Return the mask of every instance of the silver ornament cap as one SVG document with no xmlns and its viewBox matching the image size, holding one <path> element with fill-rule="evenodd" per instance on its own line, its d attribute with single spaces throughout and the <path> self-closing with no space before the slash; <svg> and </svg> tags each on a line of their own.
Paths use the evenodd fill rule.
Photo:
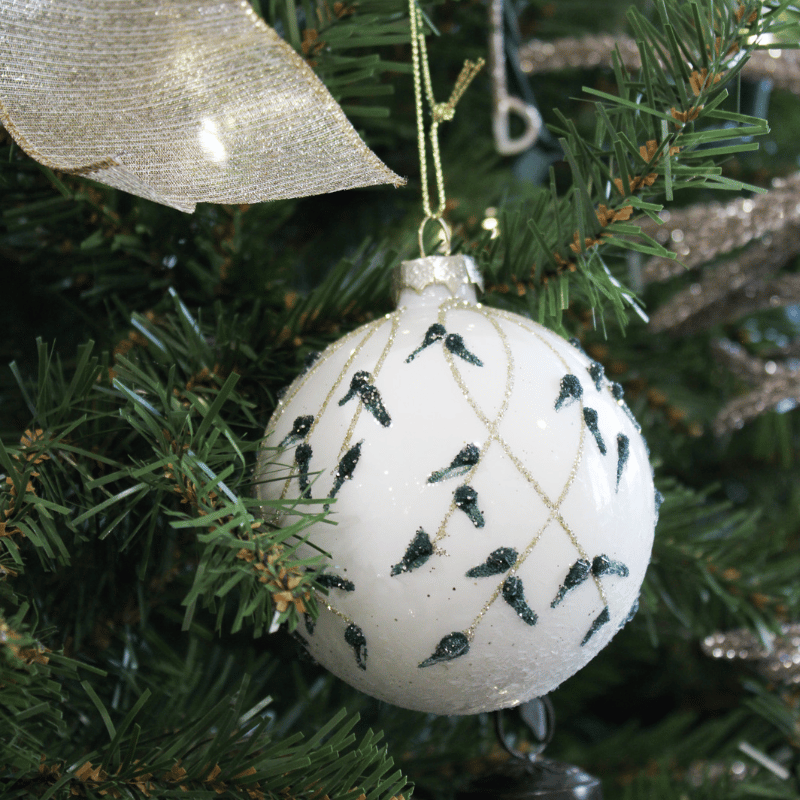
<svg viewBox="0 0 800 800">
<path fill-rule="evenodd" d="M 460 287 L 476 285 L 483 291 L 483 279 L 474 260 L 468 256 L 461 254 L 446 256 L 429 256 L 404 262 L 393 272 L 392 288 L 395 301 L 398 300 L 402 291 L 408 289 L 420 294 L 429 286 L 438 285 L 445 286 L 455 298 Z"/>
</svg>

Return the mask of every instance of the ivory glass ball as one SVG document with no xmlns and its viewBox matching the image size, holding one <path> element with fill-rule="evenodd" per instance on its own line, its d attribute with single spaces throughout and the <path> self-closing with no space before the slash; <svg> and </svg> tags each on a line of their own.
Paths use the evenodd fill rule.
<svg viewBox="0 0 800 800">
<path fill-rule="evenodd" d="M 260 495 L 266 499 L 312 497 L 330 506 L 330 516 L 310 528 L 310 541 L 331 555 L 321 580 L 329 589 L 317 621 L 300 628 L 312 657 L 342 679 L 368 694 L 402 707 L 439 714 L 467 714 L 513 706 L 551 691 L 593 658 L 625 623 L 636 603 L 650 555 L 658 506 L 645 444 L 617 386 L 605 378 L 601 366 L 554 333 L 524 317 L 479 305 L 469 278 L 475 268 L 465 256 L 423 258 L 403 265 L 406 277 L 396 312 L 362 327 L 330 346 L 290 387 L 270 421 L 259 466 Z M 319 552 L 304 543 L 301 556 Z"/>
</svg>

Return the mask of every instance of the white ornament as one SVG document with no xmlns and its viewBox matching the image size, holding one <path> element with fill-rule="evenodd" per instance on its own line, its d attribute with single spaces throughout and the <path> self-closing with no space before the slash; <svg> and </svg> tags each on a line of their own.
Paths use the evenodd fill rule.
<svg viewBox="0 0 800 800">
<path fill-rule="evenodd" d="M 330 498 L 330 518 L 310 526 L 309 540 L 332 556 L 321 580 L 330 588 L 317 621 L 302 632 L 313 657 L 346 682 L 375 697 L 406 708 L 440 714 L 468 714 L 512 706 L 550 691 L 592 659 L 626 621 L 637 599 L 651 551 L 658 506 L 644 440 L 617 387 L 604 377 L 601 366 L 551 331 L 523 317 L 477 304 L 470 278 L 475 265 L 464 256 L 406 261 L 397 311 L 360 328 L 332 345 L 289 389 L 269 423 L 259 470 L 262 499 Z M 304 543 L 297 554 L 308 557 L 320 551 Z"/>
</svg>

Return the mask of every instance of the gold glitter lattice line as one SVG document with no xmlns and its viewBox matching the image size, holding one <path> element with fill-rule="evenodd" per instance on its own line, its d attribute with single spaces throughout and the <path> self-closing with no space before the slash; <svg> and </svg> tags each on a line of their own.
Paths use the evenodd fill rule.
<svg viewBox="0 0 800 800">
<path fill-rule="evenodd" d="M 580 439 L 571 471 L 557 501 L 553 502 L 526 468 L 497 430 L 498 420 L 493 424 L 476 402 L 458 370 L 451 354 L 444 350 L 454 379 L 473 410 L 489 431 L 491 441 L 496 439 L 517 470 L 533 488 L 539 498 L 550 511 L 548 518 L 538 531 L 481 610 L 474 621 L 464 633 L 471 640 L 480 621 L 500 594 L 503 586 L 508 577 L 515 574 L 530 555 L 548 526 L 555 519 L 567 535 L 581 558 L 589 560 L 587 554 L 568 524 L 558 511 L 573 483 L 583 457 L 586 425 L 583 413 L 583 401 L 580 402 Z M 516 324 L 527 332 L 531 333 L 551 351 L 562 364 L 566 372 L 572 374 L 569 366 L 555 348 L 534 330 L 522 324 L 512 316 L 497 314 L 491 310 L 478 306 L 473 310 L 491 323 L 502 340 L 508 361 L 503 410 L 507 406 L 513 387 L 513 357 L 508 346 L 507 337 L 497 320 L 498 316 Z M 594 582 L 604 606 L 607 605 L 605 592 L 598 578 L 593 576 Z M 457 308 L 457 304 L 449 303 L 444 311 Z M 444 322 L 443 315 L 440 310 L 440 323 Z M 461 305 L 472 312 L 472 307 Z M 480 462 L 472 469 L 477 469 Z"/>
<path fill-rule="evenodd" d="M 513 385 L 513 356 L 504 337 L 503 342 L 507 361 L 506 378 L 506 384 L 503 402 L 494 421 L 490 421 L 472 402 L 468 392 L 463 385 L 459 384 L 464 394 L 488 429 L 490 434 L 488 439 L 483 443 L 478 461 L 463 477 L 465 483 L 469 482 L 492 443 L 497 436 L 497 427 L 505 413 L 509 402 Z M 438 319 L 439 324 L 444 325 L 448 311 L 455 309 L 467 310 L 473 305 L 469 302 L 449 299 L 439 306 Z M 447 535 L 447 526 L 456 508 L 454 497 L 432 541 L 434 546 Z M 450 352 L 445 347 L 444 352 L 452 373 L 457 375 Z M 460 381 L 460 376 L 455 379 Z"/>
<path fill-rule="evenodd" d="M 399 309 L 395 313 L 391 315 L 392 325 L 387 342 L 374 368 L 370 373 L 371 378 L 374 383 L 379 374 L 395 340 L 399 324 L 401 314 L 404 309 Z M 339 452 L 338 461 L 342 458 L 351 441 L 354 430 L 359 419 L 363 405 L 360 401 L 357 406 L 349 426 L 344 440 Z"/>
<path fill-rule="evenodd" d="M 371 324 L 365 335 L 351 352 L 343 367 L 325 398 L 303 441 L 308 441 L 329 405 L 334 395 L 351 369 L 354 361 L 364 346 L 387 322 L 391 320 L 391 327 L 387 341 L 379 358 L 370 374 L 373 380 L 378 376 L 394 342 L 404 307 Z M 350 442 L 361 412 L 362 403 L 359 402 L 350 423 L 339 454 L 340 459 Z M 315 364 L 286 398 L 281 414 L 304 385 L 324 362 L 321 361 Z M 327 599 L 317 595 L 318 599 L 327 610 L 350 624 L 354 623 L 352 619 L 329 603 Z M 341 347 L 360 333 L 364 333 L 363 329 L 358 329 L 337 342 L 327 358 L 339 351 Z M 286 480 L 282 491 L 281 499 L 285 498 L 294 474 L 294 468 Z"/>
<path fill-rule="evenodd" d="M 370 325 L 365 335 L 351 352 L 342 370 L 326 396 L 303 441 L 308 441 L 329 404 L 335 392 L 341 384 L 358 354 L 367 342 L 386 322 L 388 318 L 384 319 Z M 306 382 L 316 371 L 318 365 L 314 365 L 292 393 L 291 397 L 287 398 L 285 408 Z M 280 499 L 285 499 L 292 479 L 294 475 L 294 469 L 292 469 L 284 484 L 281 494 Z M 341 348 L 336 347 L 334 351 L 328 354 L 328 358 Z M 346 337 L 340 342 L 343 344 L 352 337 Z M 355 333 L 364 333 L 360 328 Z"/>
</svg>

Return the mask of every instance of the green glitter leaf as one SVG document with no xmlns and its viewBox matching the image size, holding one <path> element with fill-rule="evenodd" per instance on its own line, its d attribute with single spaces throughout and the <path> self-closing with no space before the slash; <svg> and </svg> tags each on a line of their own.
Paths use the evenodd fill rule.
<svg viewBox="0 0 800 800">
<path fill-rule="evenodd" d="M 579 380 L 575 375 L 567 374 L 561 379 L 559 396 L 556 401 L 554 410 L 558 411 L 583 397 L 583 389 Z"/>
<path fill-rule="evenodd" d="M 604 368 L 600 362 L 592 361 L 588 369 L 589 373 L 593 380 L 596 388 L 599 391 L 602 387 L 605 376 Z"/>
<path fill-rule="evenodd" d="M 342 458 L 338 465 L 334 474 L 334 482 L 331 490 L 327 499 L 333 499 L 341 488 L 345 481 L 351 479 L 361 454 L 361 450 L 362 440 L 348 450 Z M 323 508 L 327 511 L 329 508 L 329 504 L 325 504 Z"/>
<path fill-rule="evenodd" d="M 616 490 L 618 491 L 621 478 L 624 469 L 627 463 L 630 453 L 630 439 L 624 434 L 620 433 L 617 437 L 618 458 L 616 484 Z"/>
<path fill-rule="evenodd" d="M 570 344 L 582 354 L 586 356 L 586 354 L 579 339 L 577 337 L 573 337 L 568 340 Z"/>
<path fill-rule="evenodd" d="M 468 472 L 472 467 L 478 463 L 480 455 L 480 449 L 474 444 L 467 444 L 455 457 L 448 467 L 442 469 L 432 473 L 428 479 L 428 483 L 434 483 L 451 478 L 460 476 Z"/>
<path fill-rule="evenodd" d="M 425 349 L 436 342 L 440 341 L 444 338 L 444 344 L 448 351 L 466 361 L 477 366 L 483 366 L 483 362 L 475 355 L 468 350 L 460 334 L 447 334 L 446 330 L 442 324 L 438 323 L 434 323 L 427 330 L 421 345 L 407 357 L 406 363 L 410 363 L 413 360 Z"/>
<path fill-rule="evenodd" d="M 567 576 L 551 604 L 551 608 L 557 607 L 565 597 L 567 593 L 581 584 L 588 578 L 591 572 L 591 565 L 589 561 L 585 559 L 580 559 L 571 566 Z"/>
<path fill-rule="evenodd" d="M 483 366 L 483 362 L 466 348 L 462 336 L 458 334 L 449 334 L 445 340 L 445 347 L 453 354 L 459 357 L 469 363 L 481 367 Z"/>
<path fill-rule="evenodd" d="M 621 384 L 615 382 L 611 384 L 612 395 L 636 428 L 637 432 L 641 432 L 641 427 L 628 406 L 624 400 L 624 390 Z"/>
<path fill-rule="evenodd" d="M 591 408 L 585 407 L 583 411 L 585 422 L 590 431 L 593 435 L 595 440 L 602 455 L 606 455 L 607 449 L 604 441 L 598 427 L 598 416 L 597 411 Z"/>
<path fill-rule="evenodd" d="M 599 629 L 610 621 L 610 614 L 608 606 L 605 606 L 601 612 L 592 624 L 589 630 L 581 643 L 581 646 L 585 646 Z"/>
<path fill-rule="evenodd" d="M 488 577 L 506 572 L 515 564 L 518 557 L 517 551 L 512 548 L 498 548 L 490 554 L 484 563 L 469 570 L 465 575 L 470 578 L 481 577 Z"/>
<path fill-rule="evenodd" d="M 418 665 L 419 669 L 439 663 L 449 661 L 466 654 L 469 650 L 469 641 L 464 633 L 458 632 L 454 632 L 442 638 L 431 657 L 425 660 Z"/>
<path fill-rule="evenodd" d="M 330 573 L 318 575 L 315 579 L 318 584 L 329 589 L 336 588 L 347 592 L 351 592 L 355 590 L 355 585 L 350 581 L 338 575 Z"/>
<path fill-rule="evenodd" d="M 357 664 L 360 669 L 366 671 L 367 651 L 367 644 L 362 630 L 356 625 L 351 623 L 345 631 L 344 636 L 345 642 L 354 649 Z"/>
<path fill-rule="evenodd" d="M 426 348 L 432 344 L 445 338 L 446 334 L 446 329 L 439 323 L 434 323 L 427 330 L 422 343 L 417 349 L 408 356 L 405 363 L 409 363 Z"/>
<path fill-rule="evenodd" d="M 415 569 L 423 565 L 434 552 L 429 536 L 421 527 L 416 533 L 415 537 L 409 545 L 401 561 L 393 566 L 391 570 L 391 576 L 395 576 Z"/>
<path fill-rule="evenodd" d="M 597 556 L 593 560 L 591 570 L 592 574 L 598 577 L 605 575 L 615 575 L 625 577 L 629 577 L 629 569 L 624 563 L 612 560 L 607 556 L 602 554 Z"/>
<path fill-rule="evenodd" d="M 308 433 L 314 421 L 313 415 L 303 415 L 298 417 L 294 421 L 293 426 L 289 434 L 280 442 L 279 447 L 283 448 L 303 440 Z"/>
<path fill-rule="evenodd" d="M 662 493 L 656 488 L 654 496 L 655 518 L 655 523 L 657 524 L 659 519 L 660 513 L 660 509 L 665 499 Z"/>
<path fill-rule="evenodd" d="M 299 472 L 298 480 L 301 491 L 301 497 L 307 499 L 311 498 L 310 488 L 308 475 L 310 462 L 312 455 L 312 449 L 310 445 L 306 443 L 302 443 L 297 446 L 295 453 L 295 462 L 298 468 Z"/>
<path fill-rule="evenodd" d="M 303 616 L 306 630 L 309 635 L 313 635 L 316 625 L 316 621 L 308 613 L 304 613 Z"/>
<path fill-rule="evenodd" d="M 305 374 L 318 360 L 321 355 L 321 351 L 311 351 L 305 355 L 303 366 L 303 370 L 302 374 Z"/>
<path fill-rule="evenodd" d="M 637 596 L 628 614 L 620 626 L 621 628 L 631 622 L 638 612 L 640 605 L 640 598 L 641 597 Z"/>
<path fill-rule="evenodd" d="M 384 406 L 380 393 L 376 387 L 369 382 L 370 373 L 365 371 L 358 371 L 351 380 L 350 388 L 344 397 L 338 401 L 338 405 L 342 406 L 358 395 L 364 406 L 383 427 L 388 427 L 391 423 L 391 418 Z"/>
<path fill-rule="evenodd" d="M 484 518 L 477 504 L 478 494 L 471 486 L 464 485 L 457 488 L 454 493 L 455 506 L 468 515 L 473 524 L 477 528 L 483 528 L 485 524 Z"/>
<path fill-rule="evenodd" d="M 525 599 L 522 580 L 515 576 L 510 576 L 504 583 L 502 589 L 502 595 L 504 599 L 514 610 L 521 619 L 528 625 L 535 625 L 538 619 L 536 614 L 529 606 Z"/>
</svg>

